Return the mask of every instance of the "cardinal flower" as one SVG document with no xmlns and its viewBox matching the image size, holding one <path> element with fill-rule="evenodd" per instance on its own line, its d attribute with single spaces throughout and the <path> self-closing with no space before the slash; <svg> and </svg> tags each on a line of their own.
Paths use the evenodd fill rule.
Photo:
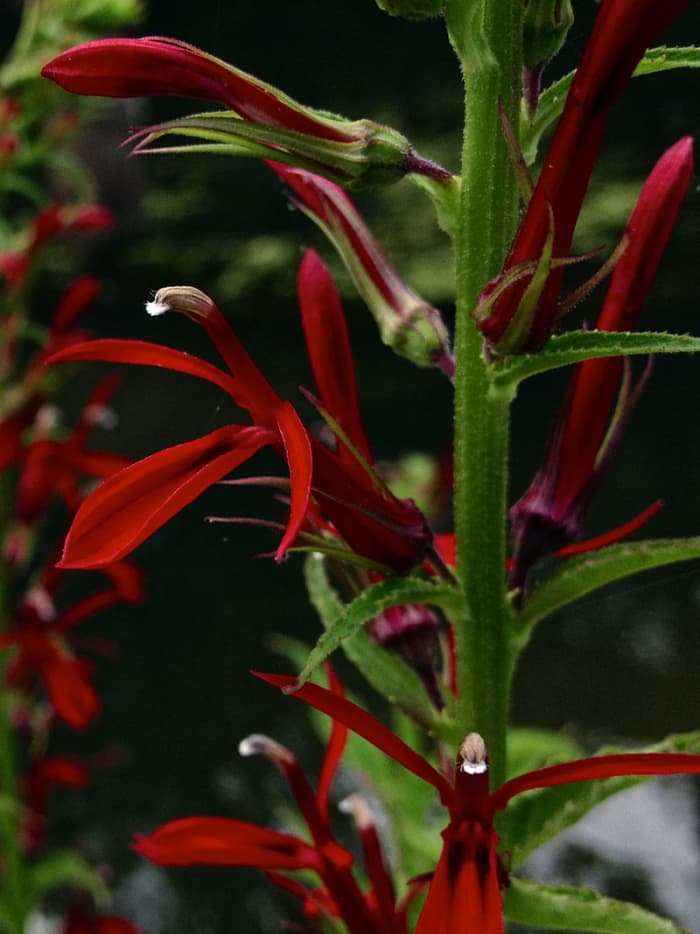
<svg viewBox="0 0 700 934">
<path fill-rule="evenodd" d="M 509 880 L 498 851 L 499 838 L 494 828 L 494 818 L 515 796 L 534 789 L 625 775 L 700 774 L 700 756 L 684 754 L 630 753 L 585 758 L 532 771 L 509 780 L 492 792 L 489 788 L 487 748 L 482 737 L 472 732 L 460 743 L 454 774 L 445 776 L 376 719 L 337 691 L 307 683 L 292 694 L 333 719 L 333 737 L 346 728 L 365 739 L 412 773 L 433 786 L 448 814 L 441 855 L 435 868 L 427 875 L 431 881 L 415 934 L 504 934 L 502 890 Z M 322 832 L 327 825 L 320 823 L 312 847 L 295 837 L 265 830 L 241 821 L 220 818 L 192 817 L 166 824 L 147 837 L 138 837 L 134 848 L 160 865 L 213 864 L 287 870 L 308 868 L 318 874 L 330 890 Z M 336 905 L 350 931 L 405 932 L 394 916 L 377 914 L 374 921 L 361 920 L 356 901 Z M 289 760 L 287 751 L 273 753 L 279 760 L 279 766 L 289 773 L 297 804 L 304 800 L 302 812 L 311 829 L 313 794 Z M 261 679 L 286 691 L 297 683 L 294 677 L 260 673 Z M 405 898 L 416 896 L 416 881 Z M 342 864 L 342 857 L 335 856 L 334 869 Z M 319 910 L 324 910 L 324 899 L 319 900 Z"/>
<path fill-rule="evenodd" d="M 596 160 L 610 111 L 624 90 L 636 66 L 646 50 L 687 4 L 687 0 L 670 0 L 665 4 L 654 0 L 604 0 L 574 79 L 557 129 L 547 152 L 537 184 L 500 276 L 489 284 L 475 313 L 481 330 L 491 345 L 502 354 L 535 350 L 544 344 L 556 326 L 559 315 L 558 299 L 563 275 L 562 259 L 568 256 L 575 226 Z"/>
<path fill-rule="evenodd" d="M 379 566 L 405 572 L 423 559 L 433 539 L 423 515 L 411 500 L 399 500 L 386 488 L 371 465 L 371 457 L 359 416 L 353 364 L 340 299 L 321 260 L 310 252 L 301 265 L 299 287 L 307 343 L 320 394 L 320 406 L 334 426 L 337 442 L 333 448 L 308 435 L 291 404 L 281 399 L 251 359 L 212 301 L 197 289 L 163 288 L 149 308 L 156 315 L 170 309 L 184 312 L 204 327 L 231 372 L 225 371 L 182 352 L 144 342 L 116 340 L 94 341 L 64 350 L 52 362 L 94 360 L 160 366 L 199 377 L 217 385 L 252 416 L 254 426 L 229 425 L 201 438 L 157 453 L 129 467 L 104 482 L 80 508 L 66 542 L 62 567 L 97 567 L 126 555 L 202 492 L 266 446 L 271 446 L 287 460 L 290 470 L 290 517 L 276 556 L 282 558 L 309 520 L 311 495 L 347 546 Z"/>
<path fill-rule="evenodd" d="M 511 586 L 522 589 L 529 569 L 539 558 L 564 546 L 580 534 L 590 501 L 611 461 L 628 418 L 644 382 L 644 376 L 634 391 L 630 391 L 629 364 L 620 357 L 587 360 L 576 367 L 563 401 L 543 466 L 524 495 L 511 509 L 514 561 L 511 571 Z M 693 171 L 693 146 L 691 138 L 682 138 L 660 158 L 643 187 L 625 232 L 626 248 L 614 271 L 597 325 L 597 330 L 628 331 L 633 327 L 656 273 Z M 610 543 L 617 538 L 609 534 L 605 543 Z M 621 374 L 623 378 L 616 407 Z M 628 530 L 622 527 L 619 537 Z"/>
<path fill-rule="evenodd" d="M 227 107 L 229 112 L 201 114 L 145 129 L 135 135 L 146 137 L 137 149 L 168 132 L 202 138 L 226 151 L 284 160 L 325 172 L 347 184 L 395 182 L 411 171 L 446 182 L 452 176 L 435 164 L 416 155 L 406 139 L 396 131 L 369 120 L 351 121 L 303 106 L 278 89 L 185 42 L 161 37 L 147 37 L 139 39 L 110 39 L 87 42 L 59 54 L 41 70 L 43 75 L 73 93 L 115 97 L 170 95 L 211 101 Z"/>
<path fill-rule="evenodd" d="M 197 863 L 255 867 L 264 870 L 276 885 L 300 898 L 306 917 L 342 918 L 351 934 L 379 934 L 389 931 L 399 934 L 408 934 L 406 912 L 415 891 L 398 903 L 370 808 L 358 794 L 346 799 L 343 808 L 354 817 L 359 831 L 369 888 L 363 892 L 354 876 L 354 856 L 334 838 L 329 815 L 329 793 L 346 744 L 347 726 L 339 721 L 334 721 L 315 792 L 291 751 L 268 737 L 256 734 L 241 741 L 240 750 L 243 755 L 264 754 L 285 777 L 308 830 L 309 841 L 298 836 L 269 830 L 244 821 L 221 818 L 195 817 L 174 821 L 160 828 L 148 837 L 137 835 L 134 846 L 138 853 L 161 865 L 171 866 Z M 312 871 L 322 884 L 315 888 L 286 874 L 291 871 Z M 336 677 L 330 673 L 331 696 L 343 701 L 342 689 Z"/>
</svg>

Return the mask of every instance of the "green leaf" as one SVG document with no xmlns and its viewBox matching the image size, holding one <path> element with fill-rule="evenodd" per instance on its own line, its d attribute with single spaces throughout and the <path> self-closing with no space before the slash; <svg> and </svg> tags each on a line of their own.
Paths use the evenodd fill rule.
<svg viewBox="0 0 700 934">
<path fill-rule="evenodd" d="M 50 853 L 28 871 L 29 903 L 36 903 L 50 890 L 64 886 L 76 887 L 89 892 L 99 906 L 106 906 L 109 902 L 109 891 L 104 881 L 95 869 L 73 850 L 60 850 Z"/>
<path fill-rule="evenodd" d="M 521 122 L 521 143 L 524 156 L 528 165 L 533 164 L 537 156 L 537 151 L 542 135 L 560 116 L 575 73 L 572 71 L 545 89 L 540 96 L 536 113 L 531 123 L 524 113 Z M 635 70 L 634 76 L 647 75 L 680 68 L 700 68 L 700 48 L 690 46 L 677 48 L 659 47 L 649 49 Z"/>
<path fill-rule="evenodd" d="M 553 336 L 542 350 L 535 354 L 511 355 L 502 362 L 494 364 L 490 372 L 493 384 L 498 388 L 512 386 L 531 376 L 551 370 L 578 363 L 588 359 L 627 355 L 666 353 L 700 353 L 700 338 L 689 335 L 672 334 L 663 332 L 627 332 L 581 331 L 577 330 Z"/>
<path fill-rule="evenodd" d="M 442 736 L 450 727 L 448 719 L 438 713 L 428 699 L 418 675 L 394 654 L 373 643 L 361 626 L 354 635 L 342 641 L 342 647 L 347 657 L 358 669 L 373 688 L 390 702 L 398 705 L 412 718 L 428 729 L 438 730 Z M 305 579 L 311 602 L 317 611 L 325 629 L 330 630 L 334 623 L 343 613 L 345 608 L 328 578 L 326 560 L 320 555 L 310 555 L 305 565 Z"/>
<path fill-rule="evenodd" d="M 510 853 L 514 867 L 520 866 L 533 851 L 577 822 L 596 806 L 613 795 L 649 780 L 652 776 L 624 776 L 614 778 L 583 782 L 540 789 L 517 796 L 510 801 L 505 812 L 498 817 L 497 824 L 503 850 Z M 681 752 L 695 754 L 700 753 L 700 730 L 692 733 L 672 736 L 641 751 L 648 752 Z M 630 751 L 619 747 L 604 747 L 596 754 L 603 755 Z"/>
<path fill-rule="evenodd" d="M 318 666 L 324 662 L 341 644 L 357 633 L 366 622 L 390 607 L 420 603 L 457 609 L 460 603 L 457 591 L 445 585 L 417 578 L 404 578 L 392 577 L 370 587 L 364 591 L 349 604 L 343 606 L 337 614 L 322 616 L 326 629 L 311 652 L 297 682 L 300 687 Z M 330 614 L 333 608 L 332 598 L 317 591 L 312 596 L 312 601 L 319 613 Z"/>
<path fill-rule="evenodd" d="M 700 536 L 686 538 L 647 540 L 614 545 L 567 559 L 527 597 L 516 625 L 518 630 L 514 640 L 519 648 L 525 643 L 533 626 L 558 609 L 610 583 L 647 570 L 671 564 L 700 558 Z"/>
<path fill-rule="evenodd" d="M 689 934 L 673 923 L 637 905 L 604 896 L 590 889 L 565 886 L 549 886 L 527 880 L 512 878 L 510 885 L 504 894 L 504 912 L 508 920 L 541 928 L 555 930 L 598 932 L 602 934 Z"/>
<path fill-rule="evenodd" d="M 571 738 L 562 733 L 544 729 L 515 727 L 508 730 L 507 754 L 507 779 L 545 766 L 578 758 L 585 754 L 579 744 Z"/>
</svg>

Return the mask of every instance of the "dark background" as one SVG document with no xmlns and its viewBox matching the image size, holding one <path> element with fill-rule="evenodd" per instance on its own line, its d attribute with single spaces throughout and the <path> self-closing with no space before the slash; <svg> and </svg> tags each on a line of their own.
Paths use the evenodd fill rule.
<svg viewBox="0 0 700 934">
<path fill-rule="evenodd" d="M 88 792 L 56 794 L 57 839 L 78 839 L 90 858 L 114 867 L 118 906 L 154 934 L 217 934 L 280 929 L 266 882 L 253 872 L 210 868 L 160 872 L 129 853 L 129 838 L 174 817 L 205 813 L 265 821 L 281 783 L 266 764 L 237 758 L 237 741 L 252 731 L 272 733 L 314 764 L 317 748 L 300 708 L 250 677 L 249 668 L 288 670 L 265 646 L 271 633 L 282 632 L 311 642 L 319 627 L 305 603 L 298 558 L 279 566 L 254 556 L 276 542 L 256 529 L 204 524 L 205 514 L 273 516 L 268 494 L 220 488 L 211 490 L 136 553 L 149 582 L 145 609 L 115 609 L 90 626 L 119 645 L 119 656 L 99 666 L 103 716 L 85 735 L 57 735 L 56 749 L 88 753 L 119 744 L 117 766 L 96 773 Z M 104 104 L 80 142 L 81 154 L 97 175 L 102 198 L 118 213 L 117 231 L 90 252 L 88 268 L 104 278 L 103 294 L 89 322 L 97 336 L 138 336 L 216 358 L 197 328 L 174 316 L 147 320 L 143 303 L 162 285 L 187 283 L 201 287 L 216 299 L 261 367 L 283 394 L 310 382 L 295 305 L 295 272 L 303 245 L 316 245 L 330 262 L 331 250 L 303 216 L 289 211 L 277 180 L 258 163 L 210 156 L 128 158 L 117 146 L 131 125 L 195 111 L 198 104 L 171 100 Z M 355 117 L 369 116 L 397 126 L 426 154 L 457 170 L 461 105 L 460 74 L 439 21 L 414 25 L 390 19 L 369 0 L 265 4 L 210 2 L 182 5 L 156 0 L 137 35 L 160 34 L 185 39 L 280 87 L 300 101 Z M 514 722 L 566 730 L 590 748 L 605 740 L 642 743 L 698 727 L 700 644 L 697 635 L 700 577 L 695 563 L 639 577 L 582 601 L 543 624 L 522 659 L 513 701 Z M 593 535 L 628 519 L 659 496 L 667 503 L 648 530 L 648 536 L 697 534 L 700 529 L 698 494 L 697 361 L 660 358 L 611 472 L 592 509 L 586 533 Z M 580 248 L 615 243 L 643 179 L 664 149 L 697 127 L 700 114 L 697 73 L 679 72 L 636 80 L 614 112 L 591 191 L 597 217 L 582 221 Z M 450 442 L 450 392 L 438 373 L 414 370 L 383 347 L 366 312 L 343 277 L 368 431 L 378 457 L 394 458 L 409 451 L 443 452 Z M 208 431 L 231 417 L 217 390 L 168 372 L 132 368 L 116 401 L 120 425 L 104 442 L 135 457 Z M 358 196 L 358 201 L 407 280 L 452 317 L 450 252 L 420 196 L 404 183 L 390 190 Z M 639 327 L 698 332 L 698 194 L 693 184 Z M 539 464 L 563 375 L 558 373 L 524 386 L 514 409 L 512 498 L 519 497 Z M 612 891 L 651 901 L 649 881 L 588 853 Z M 585 41 L 594 5 L 581 2 L 567 53 L 550 68 L 552 77 L 571 68 Z M 699 36 L 700 13 L 689 8 L 667 41 L 686 45 Z M 65 405 L 76 405 L 101 368 L 97 365 L 68 386 Z M 595 318 L 599 295 L 574 315 Z"/>
</svg>

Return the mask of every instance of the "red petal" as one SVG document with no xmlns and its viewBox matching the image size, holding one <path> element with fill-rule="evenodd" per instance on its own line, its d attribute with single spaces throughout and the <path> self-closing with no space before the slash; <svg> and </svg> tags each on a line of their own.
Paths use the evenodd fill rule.
<svg viewBox="0 0 700 934">
<path fill-rule="evenodd" d="M 663 500 L 658 500 L 645 509 L 635 518 L 605 533 L 593 538 L 566 546 L 556 552 L 556 557 L 565 557 L 597 550 L 622 540 L 633 534 L 663 507 Z"/>
<path fill-rule="evenodd" d="M 502 810 L 511 798 L 526 791 L 576 782 L 625 776 L 676 774 L 700 774 L 700 756 L 680 753 L 622 753 L 581 759 L 529 772 L 508 781 L 491 795 L 491 802 L 494 810 Z"/>
<path fill-rule="evenodd" d="M 290 694 L 294 697 L 301 700 L 343 724 L 417 776 L 435 787 L 443 804 L 450 809 L 453 797 L 453 789 L 447 780 L 422 757 L 401 740 L 390 730 L 374 717 L 347 699 L 317 685 L 308 682 Z M 257 672 L 252 673 L 277 688 L 292 689 L 296 682 L 296 677 Z"/>
<path fill-rule="evenodd" d="M 448 827 L 444 834 L 444 847 L 428 892 L 426 902 L 418 920 L 416 934 L 502 934 L 504 930 L 501 891 L 501 875 L 496 849 L 498 838 L 492 829 L 486 829 L 478 821 L 463 821 L 456 827 Z"/>
<path fill-rule="evenodd" d="M 276 442 L 276 436 L 267 430 L 253 427 L 225 426 L 203 437 L 156 453 L 126 468 L 108 479 L 93 492 L 78 510 L 66 541 L 60 568 L 98 567 L 123 558 L 205 490 L 252 456 L 262 447 Z"/>
<path fill-rule="evenodd" d="M 174 821 L 161 826 L 148 837 L 137 835 L 132 847 L 143 856 L 160 865 L 177 866 L 197 864 L 257 867 L 263 869 L 318 869 L 319 857 L 314 849 L 298 837 L 269 830 L 247 822 L 231 819 L 203 817 L 191 817 Z"/>
<path fill-rule="evenodd" d="M 328 805 L 330 790 L 339 764 L 345 749 L 347 741 L 348 728 L 337 720 L 333 720 L 331 734 L 326 749 L 319 776 L 316 795 L 318 809 L 325 821 L 329 820 Z M 331 665 L 327 663 L 326 670 L 330 690 L 341 698 L 345 696 L 342 684 Z"/>
<path fill-rule="evenodd" d="M 93 361 L 161 367 L 199 377 L 220 387 L 239 404 L 236 382 L 223 370 L 187 353 L 164 346 L 142 341 L 114 339 L 100 339 L 86 342 L 66 348 L 53 355 L 46 361 L 48 366 L 56 363 Z"/>
<path fill-rule="evenodd" d="M 327 269 L 315 251 L 307 250 L 298 273 L 298 294 L 308 354 L 321 401 L 347 434 L 350 440 L 371 464 L 372 457 L 361 420 L 355 370 L 347 326 L 339 294 Z M 352 456 L 341 443 L 338 454 Z"/>
<path fill-rule="evenodd" d="M 286 531 L 275 554 L 276 560 L 281 560 L 286 552 L 293 544 L 305 519 L 308 507 L 311 488 L 313 465 L 311 447 L 308 435 L 297 413 L 290 403 L 284 402 L 276 414 L 276 421 L 284 445 L 290 473 L 291 507 Z"/>
</svg>

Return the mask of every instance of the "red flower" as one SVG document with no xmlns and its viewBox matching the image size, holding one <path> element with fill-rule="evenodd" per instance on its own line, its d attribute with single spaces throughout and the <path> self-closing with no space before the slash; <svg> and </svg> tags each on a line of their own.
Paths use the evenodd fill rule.
<svg viewBox="0 0 700 934">
<path fill-rule="evenodd" d="M 688 0 L 671 0 L 662 4 L 655 0 L 604 0 L 569 93 L 560 121 L 545 158 L 539 179 L 500 276 L 490 284 L 482 297 L 489 303 L 476 312 L 480 328 L 491 345 L 501 352 L 509 353 L 535 350 L 544 344 L 556 326 L 559 314 L 558 300 L 563 274 L 562 264 L 540 269 L 542 281 L 536 283 L 535 268 L 548 251 L 555 260 L 568 256 L 575 226 L 595 163 L 609 114 L 647 48 L 686 6 Z"/>
<path fill-rule="evenodd" d="M 342 729 L 352 730 L 424 781 L 434 786 L 450 817 L 443 835 L 443 850 L 430 882 L 428 895 L 418 923 L 417 934 L 463 934 L 467 918 L 470 930 L 484 934 L 504 934 L 501 891 L 508 877 L 497 851 L 499 839 L 493 825 L 495 816 L 515 796 L 533 789 L 625 775 L 700 774 L 700 756 L 683 754 L 631 753 L 586 758 L 529 772 L 510 780 L 491 793 L 488 786 L 488 762 L 484 740 L 477 734 L 469 734 L 460 746 L 454 777 L 447 778 L 376 719 L 344 697 L 337 688 L 331 691 L 307 682 L 292 695 L 334 719 L 333 737 Z M 374 898 L 363 897 L 364 906 L 373 907 L 372 920 L 363 919 L 356 891 L 348 901 L 336 898 L 337 874 L 346 873 L 348 852 L 326 838 L 327 822 L 318 820 L 318 790 L 316 800 L 291 754 L 282 747 L 264 750 L 286 774 L 313 837 L 313 846 L 293 836 L 269 831 L 244 822 L 220 818 L 187 818 L 164 825 L 148 837 L 138 837 L 134 848 L 160 865 L 216 864 L 284 870 L 310 868 L 320 876 L 350 932 L 405 931 L 405 900 L 398 920 L 392 897 L 392 914 L 381 914 L 391 888 L 385 880 L 385 896 L 379 897 L 379 880 L 372 879 Z M 259 673 L 266 682 L 286 690 L 295 685 L 295 677 Z M 317 900 L 319 911 L 327 911 L 325 897 Z M 343 750 L 340 742 L 334 756 L 334 768 Z M 415 897 L 418 882 L 405 898 Z M 260 745 L 273 743 L 268 739 L 252 741 Z M 296 882 L 284 887 L 297 892 Z"/>
<path fill-rule="evenodd" d="M 286 531 L 275 556 L 281 559 L 310 519 L 309 498 L 312 493 L 337 531 L 356 554 L 403 573 L 422 560 L 432 535 L 420 511 L 411 500 L 399 500 L 390 493 L 374 471 L 359 415 L 353 363 L 340 301 L 327 271 L 316 254 L 308 253 L 299 274 L 299 288 L 307 345 L 323 406 L 338 426 L 334 450 L 307 434 L 290 403 L 282 401 L 252 361 L 212 301 L 196 290 L 183 288 L 160 290 L 153 305 L 157 313 L 169 307 L 185 312 L 203 325 L 229 368 L 229 373 L 182 352 L 144 342 L 105 340 L 74 346 L 56 355 L 52 361 L 95 360 L 159 366 L 201 377 L 219 386 L 253 417 L 254 427 L 228 426 L 197 440 L 164 450 L 127 468 L 103 483 L 80 508 L 66 542 L 62 567 L 96 567 L 126 555 L 208 487 L 248 459 L 262 446 L 271 445 L 287 459 L 290 467 L 291 509 Z"/>
<path fill-rule="evenodd" d="M 270 830 L 242 821 L 221 818 L 199 817 L 186 818 L 166 824 L 147 837 L 138 835 L 134 843 L 136 851 L 159 865 L 190 865 L 194 863 L 255 867 L 266 871 L 274 883 L 302 899 L 306 916 L 322 915 L 343 918 L 351 934 L 377 934 L 388 931 L 407 934 L 406 919 L 407 902 L 398 905 L 370 809 L 356 796 L 347 802 L 344 808 L 355 816 L 361 839 L 370 889 L 363 893 L 352 873 L 353 855 L 334 839 L 329 816 L 329 792 L 346 743 L 347 726 L 335 720 L 315 791 L 311 787 L 292 752 L 268 737 L 253 734 L 239 745 L 242 755 L 262 754 L 269 758 L 286 778 L 309 833 L 311 843 L 293 835 Z M 291 870 L 310 870 L 318 875 L 323 885 L 314 889 L 283 874 Z M 342 688 L 331 672 L 332 696 L 343 702 Z"/>
<path fill-rule="evenodd" d="M 18 651 L 7 671 L 11 684 L 28 686 L 37 676 L 43 684 L 48 698 L 57 716 L 75 730 L 85 729 L 100 711 L 99 698 L 90 680 L 91 664 L 76 655 L 73 628 L 95 614 L 122 601 L 139 602 L 143 599 L 142 575 L 136 567 L 127 562 L 117 562 L 104 569 L 111 586 L 85 597 L 63 612 L 56 613 L 53 597 L 65 575 L 50 562 L 42 578 L 23 598 L 13 630 L 0 636 L 0 649 L 13 647 Z"/>
<path fill-rule="evenodd" d="M 524 495 L 511 509 L 515 561 L 511 573 L 511 586 L 522 587 L 529 569 L 541 557 L 561 548 L 580 534 L 590 501 L 610 463 L 629 415 L 644 382 L 644 377 L 632 393 L 629 387 L 629 373 L 621 357 L 587 360 L 576 367 L 562 404 L 543 466 Z M 597 325 L 598 330 L 627 331 L 632 328 L 656 273 L 693 171 L 693 142 L 687 136 L 674 145 L 660 158 L 644 185 L 625 232 L 627 246 L 614 271 Z M 625 371 L 618 409 L 613 415 L 620 378 Z M 630 531 L 624 525 L 617 536 L 607 535 L 606 545 Z"/>
<path fill-rule="evenodd" d="M 133 138 L 146 136 L 135 151 L 162 134 L 188 126 L 192 130 L 215 131 L 217 140 L 239 145 L 239 151 L 252 152 L 327 171 L 343 183 L 394 182 L 410 172 L 424 174 L 444 183 L 452 179 L 449 172 L 415 154 L 407 140 L 398 132 L 369 120 L 350 121 L 300 105 L 280 90 L 187 43 L 161 36 L 136 39 L 111 39 L 90 41 L 61 53 L 43 68 L 41 74 L 68 90 L 79 94 L 118 97 L 169 95 L 213 101 L 235 112 L 243 121 L 231 121 L 228 114 L 200 114 L 179 121 L 140 129 Z"/>
<path fill-rule="evenodd" d="M 53 786 L 57 785 L 76 788 L 85 787 L 88 782 L 88 769 L 83 765 L 70 757 L 51 757 L 39 759 L 34 765 L 31 772 L 24 781 L 24 788 L 27 812 L 22 832 L 25 849 L 30 853 L 37 854 L 43 847 L 48 799 Z"/>
</svg>

